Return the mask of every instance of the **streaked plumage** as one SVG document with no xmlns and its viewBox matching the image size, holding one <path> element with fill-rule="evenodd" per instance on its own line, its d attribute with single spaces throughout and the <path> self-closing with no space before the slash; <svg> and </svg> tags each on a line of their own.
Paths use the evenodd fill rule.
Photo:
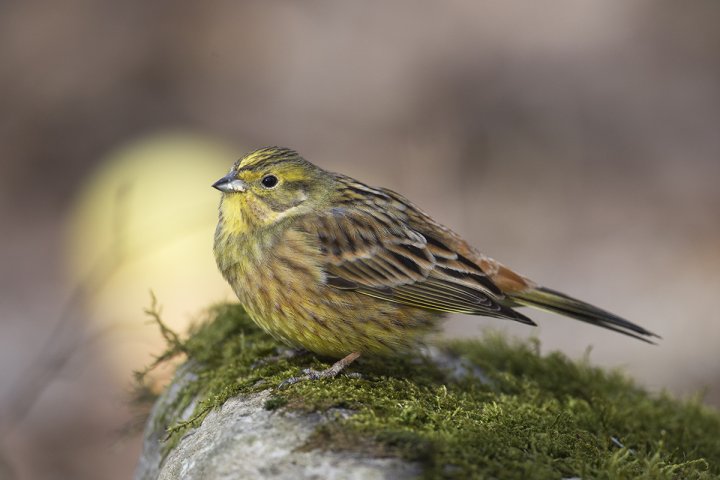
<svg viewBox="0 0 720 480">
<path fill-rule="evenodd" d="M 656 335 L 613 314 L 539 285 L 478 252 L 452 231 L 438 223 L 399 194 L 387 189 L 371 187 L 344 175 L 323 171 L 288 149 L 272 147 L 254 151 L 235 163 L 229 174 L 213 186 L 223 191 L 215 240 L 215 253 L 218 267 L 256 323 L 276 337 L 293 346 L 302 347 L 322 355 L 343 357 L 351 353 L 387 353 L 399 348 L 412 348 L 421 336 L 438 327 L 442 315 L 452 312 L 506 318 L 534 326 L 534 322 L 513 308 L 525 305 L 545 309 L 645 340 Z"/>
</svg>

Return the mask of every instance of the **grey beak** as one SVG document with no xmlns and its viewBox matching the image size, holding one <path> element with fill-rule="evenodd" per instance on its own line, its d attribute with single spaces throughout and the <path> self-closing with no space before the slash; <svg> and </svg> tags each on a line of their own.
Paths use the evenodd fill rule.
<svg viewBox="0 0 720 480">
<path fill-rule="evenodd" d="M 234 177 L 235 176 L 231 173 L 220 179 L 211 185 L 213 187 L 220 191 L 224 193 L 239 192 L 244 192 L 247 188 L 247 184 L 241 180 Z"/>
</svg>

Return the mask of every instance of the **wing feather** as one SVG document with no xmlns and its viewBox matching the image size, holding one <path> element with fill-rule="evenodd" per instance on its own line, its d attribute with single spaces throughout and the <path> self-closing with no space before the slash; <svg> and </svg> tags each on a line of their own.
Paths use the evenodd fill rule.
<svg viewBox="0 0 720 480">
<path fill-rule="evenodd" d="M 502 304 L 504 295 L 479 266 L 442 241 L 441 231 L 423 230 L 411 225 L 414 208 L 376 190 L 372 194 L 363 190 L 365 202 L 358 205 L 357 199 L 346 208 L 333 208 L 326 212 L 315 213 L 300 221 L 300 228 L 316 238 L 323 253 L 328 284 L 338 289 L 349 290 L 387 301 L 439 312 L 475 314 L 514 319 L 525 323 L 534 324 L 530 319 Z"/>
</svg>

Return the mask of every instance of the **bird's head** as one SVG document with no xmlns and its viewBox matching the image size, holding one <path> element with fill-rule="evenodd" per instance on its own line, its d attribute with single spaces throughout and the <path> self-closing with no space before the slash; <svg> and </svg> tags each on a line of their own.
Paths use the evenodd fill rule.
<svg viewBox="0 0 720 480">
<path fill-rule="evenodd" d="M 251 152 L 235 163 L 228 174 L 214 183 L 213 187 L 223 192 L 220 208 L 222 218 L 228 228 L 235 229 L 239 234 L 244 230 L 272 225 L 283 219 L 306 213 L 322 204 L 331 179 L 329 174 L 305 160 L 293 150 L 275 147 L 268 147 Z"/>
</svg>

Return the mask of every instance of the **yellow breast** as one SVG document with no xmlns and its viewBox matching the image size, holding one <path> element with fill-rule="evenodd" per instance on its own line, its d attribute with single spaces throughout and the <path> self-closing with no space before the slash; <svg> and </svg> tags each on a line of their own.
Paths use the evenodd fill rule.
<svg viewBox="0 0 720 480">
<path fill-rule="evenodd" d="M 306 233 L 289 228 L 278 231 L 268 231 L 260 235 L 223 235 L 220 228 L 216 240 L 216 255 L 233 260 L 218 263 L 223 274 L 254 321 L 271 335 L 292 346 L 304 348 L 322 355 L 341 357 L 355 351 L 362 352 L 384 353 L 415 345 L 418 337 L 437 325 L 438 314 L 377 299 L 351 291 L 339 290 L 326 285 L 322 254 L 316 241 Z"/>
</svg>

